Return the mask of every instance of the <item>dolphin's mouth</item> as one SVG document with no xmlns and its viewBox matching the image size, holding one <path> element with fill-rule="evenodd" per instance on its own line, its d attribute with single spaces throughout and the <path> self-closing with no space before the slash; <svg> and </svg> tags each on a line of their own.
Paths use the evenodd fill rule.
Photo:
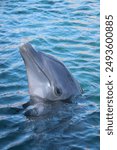
<svg viewBox="0 0 117 150">
<path fill-rule="evenodd" d="M 27 43 L 21 46 L 20 47 L 20 53 L 26 64 L 27 63 L 29 63 L 27 61 L 33 60 L 35 63 L 37 58 L 37 53 L 30 44 Z M 38 55 L 38 60 L 40 64 L 42 63 L 41 56 L 42 55 Z M 39 58 L 39 56 L 40 56 L 40 57 Z"/>
<path fill-rule="evenodd" d="M 30 68 L 31 71 L 32 69 L 33 73 L 36 69 L 38 71 L 35 73 L 39 75 L 41 72 L 41 76 L 43 73 L 43 75 L 48 81 L 50 85 L 51 83 L 48 76 L 47 76 L 45 68 L 44 70 L 43 60 L 44 62 L 43 57 L 44 54 L 40 52 L 36 52 L 30 44 L 27 43 L 21 46 L 20 47 L 20 53 L 23 59 L 27 70 Z"/>
</svg>

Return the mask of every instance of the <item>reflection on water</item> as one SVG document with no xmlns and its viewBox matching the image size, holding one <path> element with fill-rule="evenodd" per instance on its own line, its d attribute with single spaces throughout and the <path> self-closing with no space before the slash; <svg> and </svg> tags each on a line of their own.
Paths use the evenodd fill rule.
<svg viewBox="0 0 117 150">
<path fill-rule="evenodd" d="M 99 1 L 85 0 L 62 0 L 45 0 L 47 1 L 37 0 L 30 1 L 24 0 L 8 0 L 0 2 L 0 76 L 0 149 L 5 150 L 10 149 L 14 150 L 18 149 L 31 150 L 87 150 L 85 149 L 95 150 L 99 150 L 99 121 L 100 123 L 99 114 L 99 45 L 100 47 L 99 38 Z M 25 106 L 29 100 L 27 80 L 25 67 L 18 50 L 19 45 L 26 42 L 30 42 L 37 50 L 53 55 L 64 62 L 64 63 L 72 73 L 80 82 L 82 87 L 83 87 L 84 93 L 82 97 L 73 101 L 72 103 L 60 102 L 49 104 L 44 114 L 43 114 L 38 117 L 27 117 Z"/>
</svg>

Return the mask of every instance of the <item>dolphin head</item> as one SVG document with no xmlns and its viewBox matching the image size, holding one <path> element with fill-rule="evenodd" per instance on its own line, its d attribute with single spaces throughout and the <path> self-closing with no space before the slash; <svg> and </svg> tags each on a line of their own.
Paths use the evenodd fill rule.
<svg viewBox="0 0 117 150">
<path fill-rule="evenodd" d="M 80 95 L 82 91 L 82 90 L 79 84 L 73 77 L 67 69 L 63 64 L 63 63 L 58 60 L 52 56 L 41 52 L 36 52 L 32 46 L 28 43 L 21 46 L 20 49 L 21 56 L 22 56 L 26 67 L 28 79 L 29 89 L 30 96 L 34 98 L 39 98 L 49 100 L 65 100 L 70 98 L 75 95 Z"/>
</svg>

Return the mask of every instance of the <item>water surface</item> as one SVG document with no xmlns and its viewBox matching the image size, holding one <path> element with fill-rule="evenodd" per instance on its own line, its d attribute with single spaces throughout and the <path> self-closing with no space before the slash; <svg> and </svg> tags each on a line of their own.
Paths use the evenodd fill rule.
<svg viewBox="0 0 117 150">
<path fill-rule="evenodd" d="M 100 47 L 99 38 L 99 0 L 94 1 L 92 0 L 31 0 L 1 0 L 0 3 L 0 149 L 3 150 L 66 150 L 99 150 L 99 125 L 100 121 L 99 116 L 99 45 Z M 52 112 L 45 115 L 41 115 L 40 117 L 28 118 L 24 113 L 25 109 L 23 107 L 30 99 L 28 93 L 28 85 L 25 67 L 18 49 L 19 45 L 26 42 L 29 42 L 38 50 L 52 55 L 64 62 L 64 63 L 74 76 L 74 77 L 78 79 L 84 91 L 83 96 L 72 103 L 54 103 Z"/>
</svg>

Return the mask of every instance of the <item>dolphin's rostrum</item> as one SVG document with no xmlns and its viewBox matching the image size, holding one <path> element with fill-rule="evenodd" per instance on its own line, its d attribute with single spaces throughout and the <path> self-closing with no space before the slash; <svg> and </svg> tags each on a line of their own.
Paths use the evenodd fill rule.
<svg viewBox="0 0 117 150">
<path fill-rule="evenodd" d="M 22 56 L 26 67 L 28 79 L 29 89 L 29 91 L 31 98 L 38 100 L 40 99 L 47 100 L 54 100 L 52 101 L 59 100 L 65 100 L 77 95 L 81 95 L 82 91 L 82 90 L 79 83 L 75 80 L 71 74 L 64 65 L 64 64 L 52 56 L 41 52 L 36 52 L 32 46 L 28 43 L 26 43 L 20 47 L 20 51 L 21 55 Z"/>
</svg>

